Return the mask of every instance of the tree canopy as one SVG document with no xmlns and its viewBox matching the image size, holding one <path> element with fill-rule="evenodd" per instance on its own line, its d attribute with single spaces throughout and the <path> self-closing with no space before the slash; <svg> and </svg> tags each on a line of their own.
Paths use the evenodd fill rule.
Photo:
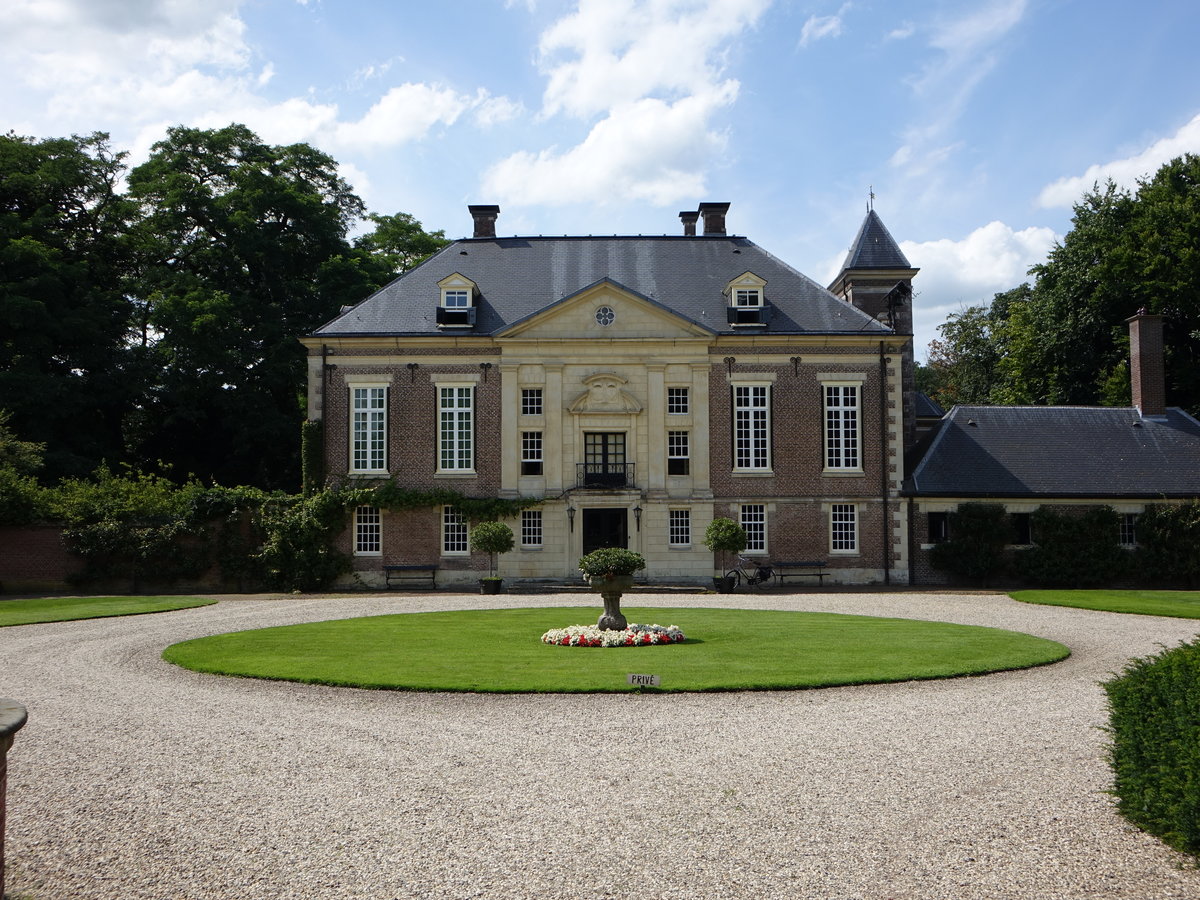
<svg viewBox="0 0 1200 900">
<path fill-rule="evenodd" d="M 10 134 L 0 137 L 0 313 L 7 326 L 0 339 L 0 389 L 15 435 L 46 446 L 43 476 L 49 480 L 84 475 L 104 462 L 154 469 L 161 461 L 174 476 L 293 490 L 299 483 L 299 436 L 305 381 L 304 350 L 297 340 L 447 243 L 442 232 L 426 233 L 409 214 L 368 215 L 362 201 L 338 174 L 336 160 L 306 144 L 269 146 L 243 125 L 216 129 L 170 128 L 145 162 L 128 172 L 123 155 L 111 151 L 107 135 L 39 140 Z M 367 222 L 373 229 L 351 241 L 351 230 Z"/>
<path fill-rule="evenodd" d="M 1131 192 L 1112 185 L 1096 186 L 1075 205 L 1071 230 L 1042 263 L 1029 271 L 1035 280 L 995 296 L 989 307 L 973 306 L 951 316 L 939 329 L 941 337 L 930 345 L 929 361 L 919 374 L 922 387 L 946 407 L 961 403 L 1124 405 L 1130 404 L 1127 320 L 1141 309 L 1164 316 L 1168 404 L 1200 413 L 1200 157 L 1189 154 L 1171 161 Z"/>
</svg>

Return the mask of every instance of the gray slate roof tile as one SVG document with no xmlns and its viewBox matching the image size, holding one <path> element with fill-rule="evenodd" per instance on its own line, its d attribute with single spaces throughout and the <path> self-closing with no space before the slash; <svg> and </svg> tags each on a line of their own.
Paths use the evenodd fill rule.
<svg viewBox="0 0 1200 900">
<path fill-rule="evenodd" d="M 865 218 L 844 262 L 843 270 L 854 269 L 905 269 L 912 267 L 899 246 L 874 210 L 870 210 Z"/>
</svg>

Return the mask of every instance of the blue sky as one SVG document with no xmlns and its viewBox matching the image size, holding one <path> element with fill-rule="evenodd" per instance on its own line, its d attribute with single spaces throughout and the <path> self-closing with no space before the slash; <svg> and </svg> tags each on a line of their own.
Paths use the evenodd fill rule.
<svg viewBox="0 0 1200 900">
<path fill-rule="evenodd" d="M 1 117 L 4 129 L 39 137 L 104 130 L 137 163 L 172 123 L 211 127 L 242 121 L 271 143 L 307 141 L 329 152 L 375 213 L 407 212 L 454 238 L 470 232 L 467 203 L 499 203 L 501 234 L 679 233 L 678 212 L 704 201 L 731 201 L 728 225 L 821 282 L 829 282 L 861 221 L 872 186 L 877 211 L 917 267 L 916 340 L 919 357 L 947 314 L 1016 285 L 1070 227 L 1071 204 L 1098 179 L 1129 185 L 1183 151 L 1200 152 L 1200 63 L 1194 47 L 1200 12 L 1189 0 L 924 0 L 706 0 L 467 0 L 438 3 L 377 0 L 6 0 L 0 33 Z"/>
</svg>

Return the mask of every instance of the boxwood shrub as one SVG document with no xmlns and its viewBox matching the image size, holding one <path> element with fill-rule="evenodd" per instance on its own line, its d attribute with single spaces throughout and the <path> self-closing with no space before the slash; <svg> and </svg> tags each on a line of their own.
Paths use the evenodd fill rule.
<svg viewBox="0 0 1200 900">
<path fill-rule="evenodd" d="M 1200 637 L 1191 642 L 1130 663 L 1120 675 L 1105 684 L 1110 710 L 1110 760 L 1114 774 L 1114 790 L 1120 812 L 1134 824 L 1200 861 Z"/>
</svg>

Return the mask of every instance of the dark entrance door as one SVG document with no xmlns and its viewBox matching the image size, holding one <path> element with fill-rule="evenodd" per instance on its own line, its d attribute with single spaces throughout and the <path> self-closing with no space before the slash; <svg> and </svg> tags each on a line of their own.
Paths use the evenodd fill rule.
<svg viewBox="0 0 1200 900">
<path fill-rule="evenodd" d="M 584 555 L 596 549 L 608 547 L 626 548 L 628 540 L 627 523 L 627 510 L 623 508 L 583 508 L 582 513 L 582 548 Z"/>
</svg>

